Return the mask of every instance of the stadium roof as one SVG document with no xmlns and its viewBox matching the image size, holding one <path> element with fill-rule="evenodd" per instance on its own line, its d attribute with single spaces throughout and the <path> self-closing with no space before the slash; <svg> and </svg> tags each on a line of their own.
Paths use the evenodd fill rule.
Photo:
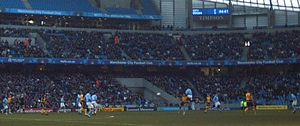
<svg viewBox="0 0 300 126">
<path fill-rule="evenodd" d="M 300 6 L 299 4 L 300 0 L 231 0 L 233 5 L 249 6 L 252 7 L 266 8 L 270 8 L 272 3 L 274 11 L 275 10 L 281 10 L 296 11 L 300 11 Z M 202 0 L 204 1 L 208 1 L 215 2 L 224 3 L 228 4 L 230 0 Z"/>
</svg>

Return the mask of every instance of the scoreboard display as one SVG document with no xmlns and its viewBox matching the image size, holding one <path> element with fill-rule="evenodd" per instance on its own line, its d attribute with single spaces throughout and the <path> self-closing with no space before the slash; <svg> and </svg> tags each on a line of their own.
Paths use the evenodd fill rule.
<svg viewBox="0 0 300 126">
<path fill-rule="evenodd" d="M 192 15 L 194 16 L 209 15 L 229 15 L 230 13 L 229 8 L 193 8 L 192 11 Z"/>
</svg>

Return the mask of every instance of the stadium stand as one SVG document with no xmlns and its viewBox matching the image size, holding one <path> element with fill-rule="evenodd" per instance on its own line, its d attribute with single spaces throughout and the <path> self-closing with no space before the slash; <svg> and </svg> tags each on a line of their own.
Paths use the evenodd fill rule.
<svg viewBox="0 0 300 126">
<path fill-rule="evenodd" d="M 133 14 L 137 15 L 137 13 L 134 9 L 130 8 L 119 8 L 111 7 L 107 7 L 105 8 L 108 13 L 111 14 Z"/>
<path fill-rule="evenodd" d="M 181 75 L 177 74 L 156 74 L 156 73 L 154 74 L 144 75 L 140 77 L 143 77 L 154 85 L 160 88 L 171 95 L 172 95 L 175 97 L 180 98 L 182 93 L 189 87 L 190 87 L 187 81 L 187 78 Z M 196 94 L 196 92 L 194 95 L 195 98 Z"/>
<path fill-rule="evenodd" d="M 143 60 L 183 60 L 185 59 L 178 45 L 175 45 L 172 39 L 172 36 L 169 36 L 166 32 L 165 34 L 155 33 L 139 33 L 137 32 L 133 33 L 127 32 L 129 33 L 123 32 L 118 33 L 118 35 L 121 39 L 120 40 L 120 46 L 132 59 Z"/>
<path fill-rule="evenodd" d="M 263 32 L 259 32 L 253 33 L 252 44 L 250 47 L 248 59 L 277 59 L 292 58 L 296 58 L 298 57 L 300 53 L 299 51 L 300 47 L 299 42 L 299 34 L 300 34 L 299 30 L 293 30 L 289 31 L 285 31 L 270 33 Z"/>
<path fill-rule="evenodd" d="M 140 0 L 141 3 L 143 7 L 143 9 L 141 9 L 142 13 L 145 15 L 159 15 L 159 14 L 156 9 L 152 2 L 150 1 L 152 0 Z"/>
<path fill-rule="evenodd" d="M 281 105 L 289 105 L 290 99 L 289 92 L 295 93 L 295 95 L 299 96 L 300 94 L 300 90 L 299 81 L 300 77 L 298 72 L 294 70 L 285 72 L 274 73 L 266 74 L 258 74 L 256 70 L 252 70 L 249 74 L 248 79 L 249 80 L 245 88 L 246 89 L 251 89 L 255 97 L 257 104 L 265 104 L 270 105 L 274 104 Z"/>
<path fill-rule="evenodd" d="M 64 30 L 8 28 L 0 28 L 0 35 L 7 37 L 28 37 L 29 32 L 38 32 L 46 41 L 47 45 L 47 49 L 53 58 L 102 59 L 126 59 L 122 53 L 123 50 L 131 59 L 146 60 L 186 60 L 178 47 L 183 46 L 192 58 L 191 50 L 197 46 L 201 47 L 196 50 L 204 50 L 208 47 L 212 48 L 207 52 L 216 52 L 212 55 L 207 53 L 200 53 L 195 56 L 207 55 L 210 57 L 202 58 L 198 58 L 198 60 L 206 60 L 210 58 L 214 60 L 239 60 L 241 56 L 236 54 L 238 51 L 240 55 L 244 46 L 242 43 L 244 33 L 197 34 L 191 35 L 181 35 L 184 39 L 182 45 L 174 42 L 173 38 L 166 34 L 151 32 L 142 33 L 140 32 L 118 32 L 114 35 L 119 35 L 120 41 L 117 45 L 113 42 L 114 36 L 105 39 L 103 33 L 113 34 L 110 32 L 71 30 Z M 222 96 L 222 100 L 226 100 L 224 96 L 226 94 L 229 102 L 234 103 L 238 103 L 244 95 L 244 91 L 249 88 L 254 89 L 254 94 L 259 104 L 288 104 L 287 97 L 289 93 L 282 91 L 298 88 L 299 75 L 295 72 L 285 72 L 287 73 L 259 75 L 255 73 L 249 73 L 247 77 L 249 80 L 244 88 L 240 89 L 241 78 L 239 74 L 229 75 L 216 74 L 212 75 L 197 75 L 189 77 L 176 74 L 167 73 L 154 75 L 144 74 L 135 75 L 135 77 L 142 77 L 164 90 L 168 93 L 176 97 L 187 87 L 190 80 L 201 95 L 208 93 L 218 92 Z M 54 87 L 45 84 L 47 88 L 64 91 L 70 100 L 70 102 L 74 100 L 75 96 L 74 92 L 78 93 L 80 91 L 74 82 L 83 83 L 89 83 L 93 88 L 94 80 L 99 79 L 103 85 L 109 81 L 115 87 L 119 87 L 116 89 L 109 89 L 113 87 L 101 85 L 103 89 L 108 90 L 106 89 L 129 92 L 110 76 L 105 76 L 101 74 L 92 75 L 84 73 L 69 74 L 69 73 L 41 74 L 37 75 L 27 75 L 36 77 L 30 79 L 40 81 L 42 77 L 43 79 L 51 84 L 57 84 L 60 86 Z M 250 50 L 257 48 L 254 44 L 266 46 L 262 50 L 267 50 L 271 44 L 276 50 L 270 53 L 260 54 L 263 57 L 268 57 L 271 59 L 298 57 L 298 42 L 299 30 L 286 31 L 269 33 L 263 31 L 253 33 L 252 46 Z M 14 47 L 9 47 L 5 41 L 1 41 L 1 57 L 28 57 L 43 58 L 49 56 L 39 49 L 39 45 L 34 45 L 26 47 L 22 44 L 15 45 Z M 136 104 L 136 99 L 146 100 L 137 94 L 127 95 L 122 97 L 117 95 L 103 95 L 103 97 L 109 97 L 115 100 L 103 98 L 102 103 L 108 102 L 115 104 L 117 100 L 119 104 Z M 213 55 L 219 54 L 222 49 L 225 58 L 220 58 Z M 9 73 L 3 73 L 3 78 L 10 78 Z M 23 78 L 20 73 L 12 76 Z M 36 100 L 38 96 L 34 95 L 29 97 Z M 133 99 L 124 101 L 124 97 Z M 31 107 L 39 103 L 32 102 Z M 189 44 L 193 42 L 203 43 L 199 45 L 198 43 Z M 55 99 L 49 99 L 55 103 Z M 283 52 L 288 52 L 285 56 Z M 100 88 L 98 92 L 103 92 Z M 17 83 L 16 87 L 21 86 Z M 258 57 L 251 59 L 260 59 Z M 38 91 L 43 89 L 34 89 Z M 299 91 L 293 91 L 299 94 Z M 13 83 L 7 81 L 5 83 Z M 19 91 L 11 91 L 16 93 Z M 122 77 L 123 75 L 117 75 Z M 72 83 L 71 87 L 69 83 Z"/>
<path fill-rule="evenodd" d="M 118 44 L 114 44 L 114 35 L 109 38 L 104 38 L 104 32 L 92 31 L 93 32 L 81 31 L 55 30 L 39 29 L 32 29 L 0 28 L 0 35 L 4 37 L 23 37 L 28 38 L 28 34 L 32 32 L 36 32 L 40 33 L 47 43 L 47 48 L 50 54 L 57 58 L 73 58 L 80 59 L 84 58 L 91 59 L 126 59 L 125 55 L 128 55 L 131 59 L 146 60 L 184 60 L 188 59 L 183 54 L 180 46 L 184 47 L 189 57 L 193 60 L 241 60 L 242 55 L 244 48 L 244 33 L 231 33 L 227 34 L 223 33 L 213 34 L 201 34 L 197 33 L 192 35 L 185 34 L 181 34 L 182 41 L 180 43 L 167 33 L 159 33 L 151 32 L 147 33 L 133 32 L 117 32 L 116 36 L 119 36 L 120 40 Z M 298 30 L 293 30 L 289 31 L 283 31 L 271 33 L 261 32 L 256 32 L 252 34 L 251 45 L 246 59 L 252 60 L 261 59 L 274 59 L 297 58 L 300 53 L 300 45 L 298 44 L 300 31 Z M 48 57 L 41 50 L 40 52 L 42 57 Z M 31 45 L 38 48 L 39 45 Z M 2 43 L 6 42 L 2 39 Z M 112 34 L 109 31 L 108 34 Z M 123 50 L 125 54 L 122 53 Z"/>
<path fill-rule="evenodd" d="M 0 7 L 15 8 L 25 9 L 26 7 L 22 1 L 20 0 L 8 0 L 10 1 L 6 0 L 0 0 Z"/>
<path fill-rule="evenodd" d="M 187 51 L 187 52 L 192 60 L 237 60 L 241 59 L 241 55 L 243 50 L 243 45 L 244 37 L 243 33 L 231 33 L 227 34 L 223 33 L 219 34 L 196 34 L 198 33 L 191 35 L 182 35 L 183 40 L 184 38 L 183 45 Z"/>
<path fill-rule="evenodd" d="M 192 78 L 191 79 L 197 90 L 202 96 L 206 96 L 207 93 L 213 95 L 216 93 L 217 93 L 222 97 L 220 97 L 222 101 L 226 101 L 227 100 L 233 103 L 239 102 L 236 100 L 238 96 L 239 97 L 244 95 L 244 92 L 240 90 L 241 77 L 238 77 L 241 75 L 237 74 L 231 75 L 226 75 L 218 74 L 213 76 L 211 75 L 206 75 L 208 76 L 202 75 L 203 76 L 196 75 L 192 76 Z M 226 97 L 226 98 L 224 97 L 225 95 Z"/>
<path fill-rule="evenodd" d="M 114 105 L 138 105 L 137 102 L 140 98 L 144 102 L 145 100 L 140 94 L 134 93 L 129 90 L 125 87 L 118 83 L 115 79 L 110 76 L 107 76 L 103 74 L 98 74 L 92 75 L 84 73 L 55 72 L 31 72 L 29 75 L 24 72 L 14 72 L 16 73 L 2 72 L 0 73 L 1 77 L 0 87 L 1 87 L 0 91 L 4 93 L 11 94 L 16 97 L 20 97 L 20 94 L 25 93 L 26 98 L 27 102 L 26 107 L 33 108 L 37 108 L 41 107 L 40 104 L 41 96 L 47 93 L 48 97 L 49 106 L 55 108 L 59 108 L 59 99 L 61 95 L 65 96 L 67 106 L 70 108 L 78 107 L 73 105 L 76 100 L 78 94 L 90 90 L 94 92 L 98 93 L 100 102 L 101 105 L 105 106 L 105 104 Z M 100 85 L 96 85 L 95 82 L 96 80 L 100 80 Z"/>
<path fill-rule="evenodd" d="M 46 10 L 59 10 L 68 11 L 85 12 L 93 12 L 102 13 L 102 11 L 97 7 L 93 6 L 86 0 L 77 1 L 71 0 L 42 0 L 44 1 L 38 0 L 28 0 L 33 9 Z"/>
<path fill-rule="evenodd" d="M 8 40 L 2 39 L 1 38 L 0 53 L 1 51 L 0 56 L 3 57 L 10 57 L 25 58 L 23 57 L 39 58 L 37 57 L 44 58 L 49 57 L 40 47 L 37 43 L 33 44 L 30 43 L 30 39 L 27 40 L 28 39 L 23 40 L 15 39 L 13 44 L 9 44 Z M 28 38 L 28 34 L 31 32 L 36 31 L 32 29 L 24 29 L 6 28 L 0 28 L 0 36 L 5 37 L 21 37 Z M 25 41 L 25 40 L 28 42 L 27 44 Z"/>
<path fill-rule="evenodd" d="M 47 47 L 48 50 L 51 55 L 56 58 L 60 58 L 91 59 L 125 59 L 125 58 L 119 48 L 118 49 L 110 39 L 106 40 L 105 40 L 103 36 L 103 32 L 97 32 L 75 31 L 60 31 L 46 30 L 42 35 L 46 41 L 48 46 Z"/>
</svg>

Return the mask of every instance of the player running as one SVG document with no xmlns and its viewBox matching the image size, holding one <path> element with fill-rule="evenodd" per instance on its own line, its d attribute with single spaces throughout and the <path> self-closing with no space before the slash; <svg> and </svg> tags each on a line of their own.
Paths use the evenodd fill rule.
<svg viewBox="0 0 300 126">
<path fill-rule="evenodd" d="M 251 93 L 250 89 L 246 94 L 245 98 L 246 97 L 247 106 L 245 110 L 244 111 L 244 115 L 245 113 L 245 112 L 249 110 L 251 106 L 253 109 L 253 111 L 256 116 L 256 110 L 253 102 L 253 98 L 251 94 Z"/>
<path fill-rule="evenodd" d="M 85 113 L 85 115 L 87 115 L 86 104 L 84 100 L 84 95 L 82 92 L 80 95 L 80 99 L 81 107 L 79 111 L 79 114 L 83 113 L 81 112 L 84 111 Z"/>
<path fill-rule="evenodd" d="M 214 104 L 214 109 L 218 109 L 221 113 L 223 109 L 221 109 L 221 104 L 219 100 L 218 93 L 216 93 L 212 100 L 213 100 Z"/>
<path fill-rule="evenodd" d="M 80 95 L 78 93 L 76 100 L 77 105 L 80 109 L 82 106 L 80 100 Z"/>
<path fill-rule="evenodd" d="M 25 101 L 24 94 L 21 94 L 21 97 L 19 99 L 19 108 L 18 112 L 23 113 L 21 112 L 25 113 Z"/>
<path fill-rule="evenodd" d="M 61 109 L 62 109 L 64 113 L 66 113 L 65 108 L 65 100 L 63 95 L 62 94 L 60 101 L 60 107 L 58 111 L 57 112 L 59 113 Z"/>
<path fill-rule="evenodd" d="M 94 108 L 94 110 L 92 114 L 95 115 L 96 115 L 98 106 L 97 101 L 97 96 L 98 95 L 94 94 L 92 96 L 92 104 Z"/>
<path fill-rule="evenodd" d="M 8 115 L 8 101 L 7 96 L 4 96 L 2 103 L 3 105 L 3 109 L 0 111 L 5 112 L 6 115 Z"/>
<path fill-rule="evenodd" d="M 181 108 L 183 108 L 183 115 L 185 115 L 185 109 L 187 105 L 187 100 L 188 98 L 185 93 L 183 93 L 181 99 L 181 103 L 180 104 L 178 113 L 182 112 L 181 111 Z"/>
<path fill-rule="evenodd" d="M 94 108 L 92 104 L 92 100 L 91 95 L 89 92 L 85 95 L 84 100 L 86 103 L 86 105 L 89 110 L 88 114 L 85 115 L 88 116 L 90 118 L 93 111 L 93 107 Z"/>
<path fill-rule="evenodd" d="M 293 114 L 296 113 L 297 98 L 294 94 L 290 92 L 291 97 L 290 101 L 291 99 L 292 103 L 293 113 L 292 111 Z"/>
<path fill-rule="evenodd" d="M 42 106 L 43 110 L 42 108 L 41 112 L 43 115 L 48 115 L 48 114 L 47 110 L 46 105 L 48 105 L 47 99 L 47 95 L 46 94 L 42 97 L 41 104 L 42 102 Z"/>
<path fill-rule="evenodd" d="M 206 105 L 204 113 L 205 112 L 206 113 L 210 107 L 211 98 L 209 93 L 207 93 L 206 100 Z"/>
<path fill-rule="evenodd" d="M 7 99 L 8 113 L 11 114 L 13 113 L 11 113 L 12 105 L 12 96 L 13 95 L 9 94 Z"/>
<path fill-rule="evenodd" d="M 186 96 L 187 96 L 188 100 L 192 101 L 193 94 L 191 89 L 189 88 L 187 88 L 185 92 Z"/>
</svg>

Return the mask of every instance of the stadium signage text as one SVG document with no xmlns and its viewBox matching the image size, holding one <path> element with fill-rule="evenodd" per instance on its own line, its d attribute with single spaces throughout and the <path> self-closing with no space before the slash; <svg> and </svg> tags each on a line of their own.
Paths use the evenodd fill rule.
<svg viewBox="0 0 300 126">
<path fill-rule="evenodd" d="M 229 15 L 230 13 L 230 9 L 228 8 L 193 8 L 192 11 L 192 15 Z"/>
<path fill-rule="evenodd" d="M 160 111 L 178 111 L 179 109 L 179 107 L 158 107 L 157 110 Z M 187 110 L 188 110 L 188 107 L 184 108 Z"/>
<path fill-rule="evenodd" d="M 141 15 L 135 14 L 137 15 L 131 14 L 108 14 L 102 13 L 84 12 L 66 11 L 45 10 L 24 9 L 10 8 L 3 8 L 3 12 L 10 13 L 30 14 L 46 15 L 50 15 L 67 16 L 84 16 L 89 17 L 106 18 L 115 18 L 132 19 L 151 19 L 158 20 L 162 19 L 162 16 L 158 15 Z"/>
<path fill-rule="evenodd" d="M 25 59 L 19 58 L 7 58 L 9 59 L 6 61 L 11 62 L 21 63 L 25 61 Z"/>
<path fill-rule="evenodd" d="M 212 16 L 193 16 L 193 20 L 196 21 L 229 21 L 230 20 L 230 16 L 226 15 L 227 16 L 223 15 L 215 15 L 217 16 L 214 15 Z"/>
<path fill-rule="evenodd" d="M 257 105 L 256 108 L 258 110 L 287 110 L 288 109 L 287 105 Z"/>
<path fill-rule="evenodd" d="M 275 64 L 287 64 L 300 63 L 300 59 L 292 59 L 272 60 L 263 60 L 243 61 L 230 61 L 226 60 L 220 61 L 222 60 L 213 61 L 215 60 L 191 61 L 158 61 L 154 60 L 150 61 L 145 61 L 125 60 L 109 60 L 89 59 L 67 59 L 37 58 L 16 58 L 4 57 L 0 57 L 0 63 L 16 63 L 43 64 L 75 64 L 96 65 L 144 65 L 165 66 L 222 66 L 243 65 L 254 65 Z"/>
<path fill-rule="evenodd" d="M 155 111 L 158 110 L 154 107 L 125 107 L 125 110 L 128 111 Z"/>
<path fill-rule="evenodd" d="M 25 113 L 41 113 L 42 108 L 25 108 Z M 47 112 L 53 112 L 53 108 L 47 108 L 47 110 L 46 108 Z"/>
<path fill-rule="evenodd" d="M 124 108 L 99 108 L 99 111 L 109 112 L 118 111 L 124 111 Z"/>
<path fill-rule="evenodd" d="M 60 60 L 60 63 L 71 64 L 73 64 L 77 61 L 73 60 Z"/>
</svg>

